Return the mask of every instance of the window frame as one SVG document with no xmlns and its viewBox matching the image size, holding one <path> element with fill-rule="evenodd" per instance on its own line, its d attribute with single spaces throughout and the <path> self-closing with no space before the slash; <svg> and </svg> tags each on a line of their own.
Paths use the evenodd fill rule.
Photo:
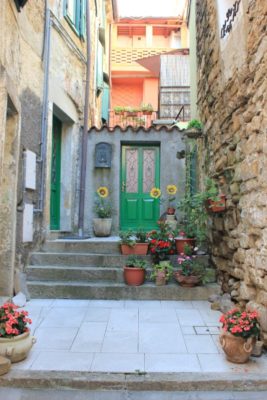
<svg viewBox="0 0 267 400">
<path fill-rule="evenodd" d="M 73 0 L 74 6 L 73 15 L 74 13 L 74 21 L 68 12 L 68 8 L 69 0 L 64 0 L 64 17 L 67 21 L 72 29 L 77 35 L 78 36 L 84 40 L 85 38 L 85 1 L 87 0 Z"/>
</svg>

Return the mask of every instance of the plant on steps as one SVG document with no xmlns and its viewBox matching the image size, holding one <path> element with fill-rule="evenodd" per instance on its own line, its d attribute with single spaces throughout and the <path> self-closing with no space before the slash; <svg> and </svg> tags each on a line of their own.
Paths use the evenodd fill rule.
<svg viewBox="0 0 267 400">
<path fill-rule="evenodd" d="M 146 260 L 136 256 L 129 256 L 124 267 L 124 277 L 125 283 L 129 285 L 130 286 L 139 286 L 143 284 L 145 279 L 145 270 L 147 266 L 147 264 Z"/>
</svg>

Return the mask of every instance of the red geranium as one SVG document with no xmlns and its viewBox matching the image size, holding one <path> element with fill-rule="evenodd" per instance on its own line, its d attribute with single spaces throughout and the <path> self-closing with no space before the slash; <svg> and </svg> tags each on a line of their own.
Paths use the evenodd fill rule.
<svg viewBox="0 0 267 400">
<path fill-rule="evenodd" d="M 26 324 L 31 324 L 32 322 L 30 318 L 28 318 L 28 312 L 23 310 L 17 311 L 18 307 L 11 303 L 6 303 L 0 307 L 0 337 L 11 337 L 16 336 L 28 331 L 29 329 Z"/>
<path fill-rule="evenodd" d="M 234 308 L 229 311 L 221 316 L 220 321 L 222 325 L 223 330 L 229 332 L 235 336 L 239 336 L 245 338 L 253 336 L 258 337 L 260 332 L 259 324 L 258 320 L 259 316 L 257 312 L 253 311 L 243 312 L 237 308 Z"/>
</svg>

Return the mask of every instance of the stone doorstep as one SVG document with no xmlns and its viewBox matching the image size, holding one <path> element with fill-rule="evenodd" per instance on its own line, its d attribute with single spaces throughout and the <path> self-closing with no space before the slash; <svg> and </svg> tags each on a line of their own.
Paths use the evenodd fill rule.
<svg viewBox="0 0 267 400">
<path fill-rule="evenodd" d="M 208 373 L 174 373 L 170 374 L 162 373 L 152 373 L 148 374 L 136 373 L 97 373 L 70 371 L 22 371 L 12 370 L 6 374 L 0 377 L 0 387 L 32 389 L 48 388 L 59 389 L 67 388 L 72 389 L 81 389 L 90 391 L 97 390 L 118 390 L 145 391 L 181 391 L 185 392 L 190 391 L 262 391 L 267 390 L 267 378 L 265 373 L 258 374 Z"/>
</svg>

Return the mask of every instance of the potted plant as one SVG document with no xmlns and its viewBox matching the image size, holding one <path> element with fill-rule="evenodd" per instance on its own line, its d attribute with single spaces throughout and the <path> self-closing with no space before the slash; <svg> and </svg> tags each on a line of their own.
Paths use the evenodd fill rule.
<svg viewBox="0 0 267 400">
<path fill-rule="evenodd" d="M 116 106 L 115 108 L 114 106 L 114 113 L 117 115 L 124 115 L 125 111 L 125 107 L 120 106 Z"/>
<path fill-rule="evenodd" d="M 37 341 L 34 337 L 30 335 L 30 331 L 28 325 L 32 322 L 30 318 L 28 318 L 28 312 L 23 310 L 18 310 L 17 306 L 11 303 L 4 303 L 0 308 L 0 355 L 7 358 L 12 362 L 18 362 L 26 358 L 28 353 L 33 345 Z"/>
<path fill-rule="evenodd" d="M 138 116 L 139 109 L 138 108 L 130 107 L 126 107 L 125 110 L 128 117 L 134 117 Z"/>
<path fill-rule="evenodd" d="M 203 128 L 202 124 L 199 120 L 195 119 L 192 119 L 188 124 L 185 132 L 186 132 L 187 137 L 192 138 L 198 138 L 202 133 L 202 128 Z"/>
<path fill-rule="evenodd" d="M 221 212 L 225 211 L 226 205 L 226 197 L 224 194 L 220 193 L 213 179 L 207 178 L 206 183 L 207 203 L 206 201 L 207 209 L 208 211 L 214 213 Z"/>
<path fill-rule="evenodd" d="M 102 186 L 97 189 L 97 197 L 95 201 L 94 211 L 97 216 L 98 217 L 93 219 L 93 228 L 95 236 L 100 237 L 105 237 L 110 236 L 111 232 L 112 221 L 111 217 L 112 213 L 112 208 L 110 200 L 108 198 L 109 192 L 108 187 Z"/>
<path fill-rule="evenodd" d="M 191 246 L 187 244 L 185 247 L 185 253 L 180 254 L 177 260 L 179 268 L 174 274 L 175 279 L 181 286 L 188 287 L 193 287 L 205 281 L 205 268 L 203 264 L 197 261 L 197 257 L 193 253 L 194 251 Z"/>
<path fill-rule="evenodd" d="M 139 255 L 146 255 L 148 250 L 149 243 L 147 237 L 146 232 L 142 231 L 143 230 L 139 230 L 135 232 L 133 231 L 123 231 L 119 233 L 120 239 L 121 251 L 123 255 L 128 255 L 132 254 Z"/>
<path fill-rule="evenodd" d="M 176 247 L 178 254 L 184 253 L 184 247 L 186 243 L 191 245 L 191 248 L 195 246 L 196 242 L 199 244 L 203 243 L 206 239 L 207 235 L 207 222 L 208 216 L 207 211 L 205 206 L 205 202 L 207 198 L 207 192 L 198 192 L 194 194 L 187 192 L 182 199 L 180 199 L 177 205 L 177 208 L 180 212 L 180 218 L 179 225 L 177 231 L 180 233 L 175 237 Z"/>
<path fill-rule="evenodd" d="M 168 224 L 163 221 L 158 223 L 159 225 L 159 231 L 151 231 L 148 235 L 149 247 L 152 258 L 155 264 L 157 264 L 161 261 L 168 259 L 170 255 L 175 253 L 174 244 L 174 237 L 172 231 L 170 231 Z"/>
<path fill-rule="evenodd" d="M 141 106 L 141 110 L 144 116 L 145 115 L 152 115 L 152 114 L 154 110 L 153 111 L 153 107 L 149 102 L 148 104 L 142 103 Z"/>
<path fill-rule="evenodd" d="M 173 267 L 170 261 L 164 260 L 166 261 L 161 261 L 157 264 L 154 264 L 152 265 L 153 271 L 150 278 L 155 279 L 156 285 L 160 286 L 162 285 L 166 285 L 173 271 Z"/>
<path fill-rule="evenodd" d="M 221 316 L 220 321 L 222 324 L 222 332 L 220 336 L 220 342 L 225 353 L 228 361 L 235 363 L 243 363 L 247 362 L 252 352 L 255 342 L 259 335 L 260 331 L 258 318 L 259 318 L 257 311 L 242 311 L 238 308 L 234 308 Z"/>
<path fill-rule="evenodd" d="M 128 258 L 123 272 L 125 283 L 129 285 L 130 286 L 139 286 L 143 284 L 145 280 L 145 270 L 147 266 L 147 264 L 146 260 L 136 256 L 129 256 Z"/>
</svg>

